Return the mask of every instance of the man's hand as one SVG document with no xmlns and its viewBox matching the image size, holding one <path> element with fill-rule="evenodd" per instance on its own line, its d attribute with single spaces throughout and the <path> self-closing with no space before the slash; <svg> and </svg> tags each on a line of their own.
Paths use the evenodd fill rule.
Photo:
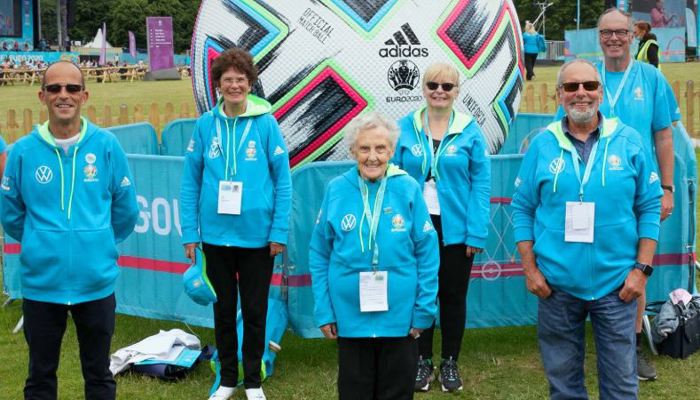
<svg viewBox="0 0 700 400">
<path fill-rule="evenodd" d="M 628 303 L 635 299 L 644 293 L 648 277 L 639 269 L 633 268 L 628 274 L 623 287 L 619 293 L 619 298 L 624 302 Z"/>
<path fill-rule="evenodd" d="M 533 249 L 533 241 L 522 241 L 517 243 L 517 249 L 520 254 L 524 272 L 526 279 L 526 286 L 529 291 L 540 298 L 545 299 L 551 295 L 551 289 L 543 275 L 536 264 L 536 258 Z"/>
<path fill-rule="evenodd" d="M 423 331 L 423 329 L 417 328 L 411 328 L 409 332 L 409 335 L 413 337 L 414 339 L 418 339 Z"/>
<path fill-rule="evenodd" d="M 469 257 L 474 256 L 477 254 L 481 253 L 483 250 L 483 249 L 475 247 L 469 246 L 467 244 L 466 249 L 466 256 Z"/>
<path fill-rule="evenodd" d="M 321 326 L 320 329 L 325 337 L 328 339 L 337 339 L 337 327 L 336 323 L 332 323 Z"/>
<path fill-rule="evenodd" d="M 199 243 L 188 243 L 184 245 L 185 251 L 185 257 L 189 259 L 193 265 L 195 262 L 195 249 L 197 248 L 198 244 Z"/>
<path fill-rule="evenodd" d="M 671 215 L 674 208 L 674 194 L 668 190 L 664 190 L 663 196 L 661 200 L 661 221 L 665 220 L 665 219 Z"/>
<path fill-rule="evenodd" d="M 524 269 L 526 280 L 526 286 L 529 291 L 540 298 L 545 299 L 551 295 L 551 289 L 543 275 L 540 271 L 536 266 L 532 266 Z"/>
<path fill-rule="evenodd" d="M 270 251 L 270 255 L 271 257 L 275 257 L 277 255 L 282 253 L 285 249 L 285 245 L 274 242 L 270 242 L 269 245 Z"/>
</svg>

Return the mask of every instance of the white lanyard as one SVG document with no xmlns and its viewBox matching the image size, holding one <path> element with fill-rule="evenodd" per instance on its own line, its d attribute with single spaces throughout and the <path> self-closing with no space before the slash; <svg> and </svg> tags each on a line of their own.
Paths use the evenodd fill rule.
<svg viewBox="0 0 700 400">
<path fill-rule="evenodd" d="M 225 180 L 228 180 L 229 172 L 230 148 L 230 144 L 233 143 L 234 150 L 233 153 L 233 175 L 237 175 L 237 152 L 240 150 L 248 135 L 252 124 L 252 118 L 248 118 L 240 142 L 236 149 L 235 130 L 238 118 L 235 117 L 233 127 L 233 136 L 231 139 L 231 133 L 229 130 L 228 120 L 225 119 L 227 144 L 225 154 L 222 144 L 220 120 L 218 122 L 216 126 L 217 130 L 217 135 L 218 145 L 221 153 L 224 153 L 225 167 Z"/>
<path fill-rule="evenodd" d="M 630 60 L 630 61 L 621 80 L 614 96 L 612 97 L 606 85 L 606 70 L 604 62 L 602 65 L 602 79 L 604 87 L 604 91 L 608 99 L 609 104 L 611 112 L 611 116 L 615 116 L 615 107 L 618 100 L 631 70 L 634 60 Z"/>
<path fill-rule="evenodd" d="M 375 271 L 378 264 L 378 247 L 376 241 L 376 235 L 379 223 L 384 195 L 387 181 L 386 177 L 382 178 L 380 185 L 375 198 L 373 212 L 369 206 L 369 189 L 362 178 L 358 173 L 358 185 L 359 185 L 364 208 L 363 215 L 358 231 L 360 236 L 360 242 L 362 251 L 364 254 L 364 242 L 362 236 L 362 228 L 365 217 L 370 222 L 369 233 L 369 238 L 368 249 L 373 249 L 372 267 Z M 374 248 L 371 246 L 374 241 Z"/>
<path fill-rule="evenodd" d="M 593 164 L 594 164 L 599 140 L 597 140 L 593 146 L 589 155 L 584 174 L 582 179 L 580 173 L 580 168 L 579 164 L 581 160 L 580 156 L 574 147 L 572 154 L 574 169 L 578 180 L 580 184 L 579 193 L 579 199 L 582 203 L 584 192 L 584 187 L 589 180 Z"/>
</svg>

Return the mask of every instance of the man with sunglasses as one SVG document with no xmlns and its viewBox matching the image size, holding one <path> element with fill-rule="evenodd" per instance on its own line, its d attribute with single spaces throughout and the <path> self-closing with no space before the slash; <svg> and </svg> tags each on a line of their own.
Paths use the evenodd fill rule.
<svg viewBox="0 0 700 400">
<path fill-rule="evenodd" d="M 607 118 L 598 111 L 604 94 L 600 77 L 595 66 L 586 60 L 576 59 L 563 65 L 557 77 L 558 99 L 566 114 L 563 118 L 550 124 L 545 132 L 534 139 L 527 151 L 516 180 L 512 204 L 513 211 L 514 237 L 520 253 L 528 290 L 538 297 L 538 340 L 544 368 L 549 382 L 551 399 L 588 399 L 584 383 L 585 319 L 590 316 L 597 350 L 599 391 L 600 399 L 636 399 L 638 390 L 635 360 L 635 326 L 636 300 L 644 291 L 659 232 L 661 190 L 658 176 L 638 132 L 616 118 Z"/>
<path fill-rule="evenodd" d="M 29 350 L 29 373 L 24 390 L 25 399 L 57 399 L 57 372 L 62 338 L 66 328 L 68 311 L 74 321 L 79 345 L 86 399 L 115 399 L 116 384 L 109 369 L 109 351 L 115 323 L 115 283 L 118 273 L 116 244 L 123 240 L 133 231 L 138 213 L 134 189 L 126 157 L 115 136 L 91 123 L 80 115 L 81 108 L 88 98 L 82 73 L 77 66 L 67 61 L 59 61 L 49 66 L 44 75 L 38 97 L 47 108 L 49 119 L 13 145 L 0 186 L 0 219 L 7 234 L 21 242 L 21 280 L 23 296 L 24 332 Z"/>
</svg>

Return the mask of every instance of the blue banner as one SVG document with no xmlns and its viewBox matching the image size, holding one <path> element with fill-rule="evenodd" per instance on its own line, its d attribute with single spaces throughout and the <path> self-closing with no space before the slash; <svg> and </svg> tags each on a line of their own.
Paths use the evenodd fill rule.
<svg viewBox="0 0 700 400">
<path fill-rule="evenodd" d="M 133 173 L 139 209 L 139 218 L 133 234 L 119 246 L 121 272 L 116 289 L 118 312 L 149 318 L 183 321 L 200 326 L 213 327 L 212 308 L 197 305 L 186 296 L 182 288 L 182 274 L 188 266 L 180 240 L 181 232 L 179 190 L 184 157 L 129 154 L 129 162 Z M 485 327 L 533 324 L 536 320 L 536 298 L 527 292 L 522 269 L 513 238 L 510 204 L 514 181 L 522 159 L 520 153 L 492 156 L 492 185 L 489 235 L 485 251 L 475 259 L 468 296 L 468 327 Z M 353 162 L 340 162 L 314 162 L 299 168 L 293 175 L 293 198 L 288 251 L 285 258 L 278 261 L 273 275 L 271 297 L 286 304 L 286 313 L 276 310 L 289 319 L 289 326 L 302 337 L 318 337 L 320 333 L 313 320 L 313 303 L 308 266 L 308 243 L 327 182 L 352 166 Z M 676 202 L 674 215 L 662 223 L 662 232 L 654 262 L 656 269 L 647 286 L 647 301 L 665 300 L 671 290 L 681 287 L 694 293 L 695 205 L 697 181 L 695 152 L 681 123 L 674 128 Z M 3 282 L 7 293 L 13 298 L 21 298 L 19 253 L 22 247 L 12 239 L 6 237 Z M 536 115 L 515 126 L 513 133 L 520 142 L 529 140 L 539 132 L 538 124 L 551 120 L 551 116 Z M 513 143 L 510 148 L 520 151 L 521 143 Z"/>
<path fill-rule="evenodd" d="M 46 63 L 51 63 L 60 60 L 67 60 L 78 63 L 79 59 L 79 54 L 75 52 L 41 52 L 37 51 L 23 52 L 11 52 L 13 51 L 6 52 L 0 51 L 0 60 L 4 60 L 8 58 L 18 65 L 23 61 L 31 61 L 33 62 L 42 61 Z"/>
</svg>

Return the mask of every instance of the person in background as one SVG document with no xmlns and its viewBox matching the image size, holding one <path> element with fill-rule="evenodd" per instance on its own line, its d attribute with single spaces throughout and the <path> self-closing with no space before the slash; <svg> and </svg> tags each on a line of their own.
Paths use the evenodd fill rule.
<svg viewBox="0 0 700 400">
<path fill-rule="evenodd" d="M 338 391 L 340 400 L 412 399 L 418 352 L 415 340 L 434 323 L 439 259 L 436 233 L 421 193 L 421 187 L 403 171 L 388 162 L 394 153 L 399 132 L 395 123 L 379 113 L 369 113 L 355 118 L 346 127 L 344 138 L 357 165 L 328 183 L 310 243 L 309 261 L 314 299 L 314 318 L 327 339 L 338 339 Z"/>
<path fill-rule="evenodd" d="M 132 233 L 138 216 L 138 207 L 126 156 L 114 135 L 81 117 L 80 110 L 88 98 L 83 75 L 76 65 L 68 61 L 59 61 L 50 65 L 43 77 L 38 97 L 47 108 L 49 119 L 14 144 L 9 156 L 0 187 L 0 219 L 7 235 L 21 242 L 21 283 L 23 299 L 24 334 L 29 350 L 29 374 L 24 389 L 25 399 L 57 399 L 57 375 L 61 346 L 69 311 L 76 328 L 86 399 L 113 400 L 116 396 L 116 383 L 109 369 L 111 341 L 115 326 L 115 284 L 119 274 L 117 245 Z"/>
<path fill-rule="evenodd" d="M 651 33 L 651 25 L 645 21 L 639 21 L 634 24 L 634 35 L 639 41 L 639 47 L 635 59 L 642 62 L 648 63 L 658 68 L 659 62 L 659 48 L 655 33 Z"/>
<path fill-rule="evenodd" d="M 599 111 L 603 95 L 602 82 L 595 66 L 586 60 L 578 59 L 563 64 L 557 76 L 558 100 L 566 112 L 563 118 L 550 124 L 545 132 L 535 137 L 525 155 L 516 179 L 512 203 L 513 233 L 520 254 L 528 290 L 538 297 L 538 344 L 553 400 L 588 398 L 584 372 L 586 319 L 590 316 L 596 346 L 600 399 L 637 400 L 639 382 L 636 375 L 635 329 L 636 299 L 644 293 L 648 278 L 653 272 L 651 265 L 659 233 L 661 188 L 659 178 L 639 133 L 616 118 L 606 118 Z"/>
<path fill-rule="evenodd" d="M 523 37 L 525 57 L 526 77 L 528 81 L 535 77 L 534 68 L 538 54 L 538 53 L 546 51 L 546 44 L 543 36 L 536 31 L 534 25 L 530 21 L 526 21 Z"/>
<path fill-rule="evenodd" d="M 217 302 L 213 304 L 216 345 L 221 363 L 221 384 L 209 400 L 226 400 L 233 396 L 238 380 L 238 340 L 236 322 L 238 297 L 240 293 L 243 328 L 242 360 L 244 375 L 243 383 L 247 400 L 265 400 L 261 384 L 261 362 L 265 346 L 265 335 L 268 299 L 274 257 L 284 251 L 287 241 L 289 215 L 291 207 L 291 182 L 288 152 L 279 125 L 271 113 L 271 104 L 249 92 L 257 79 L 257 69 L 250 54 L 241 48 L 225 50 L 213 61 L 211 76 L 221 97 L 215 107 L 198 118 L 186 154 L 181 190 L 182 236 L 186 257 L 194 262 L 195 249 L 201 242 L 207 262 L 207 274 L 217 295 Z"/>
<path fill-rule="evenodd" d="M 426 68 L 422 84 L 426 105 L 399 120 L 401 132 L 393 162 L 418 182 L 439 238 L 440 254 L 439 283 L 440 324 L 442 337 L 441 364 L 438 376 L 443 391 L 455 392 L 462 389 L 463 384 L 457 366 L 466 320 L 466 297 L 474 256 L 484 250 L 488 233 L 490 202 L 490 162 L 480 126 L 471 116 L 454 110 L 453 105 L 459 94 L 459 72 L 451 64 L 435 63 Z M 434 327 L 429 327 L 418 340 L 420 355 L 415 384 L 416 391 L 428 391 L 434 378 L 433 353 L 433 339 Z"/>
<path fill-rule="evenodd" d="M 655 28 L 661 28 L 665 27 L 670 24 L 673 20 L 677 18 L 677 15 L 673 14 L 667 17 L 665 13 L 663 0 L 659 0 L 655 2 L 655 7 L 650 10 L 651 26 Z"/>
</svg>

